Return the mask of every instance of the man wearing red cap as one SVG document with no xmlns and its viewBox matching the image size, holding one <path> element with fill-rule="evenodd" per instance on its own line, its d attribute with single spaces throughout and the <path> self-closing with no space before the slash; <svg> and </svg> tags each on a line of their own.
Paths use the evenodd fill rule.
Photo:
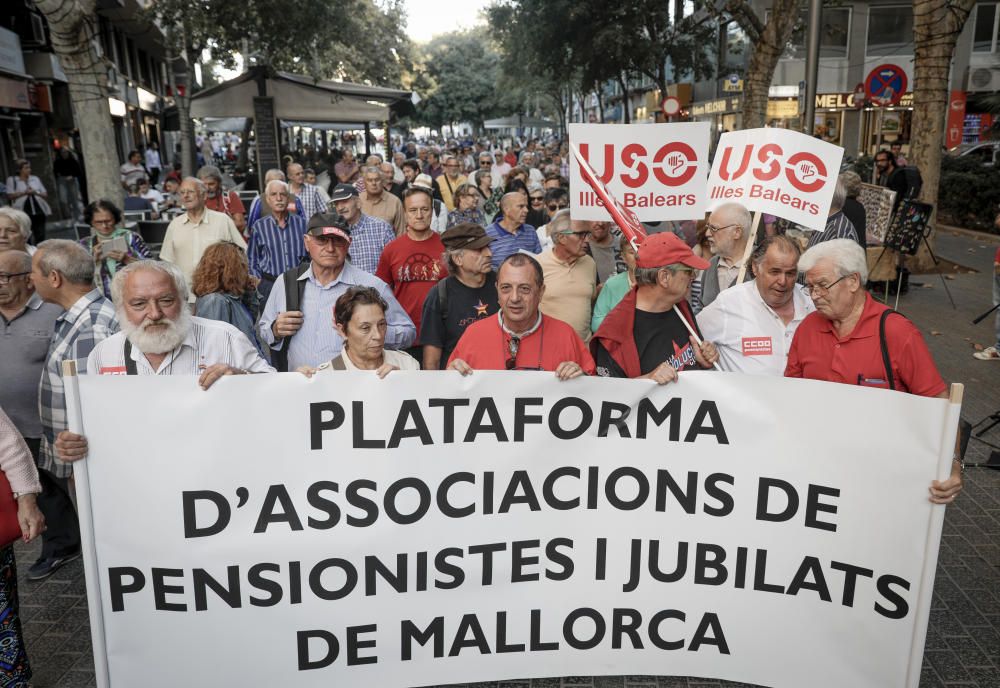
<svg viewBox="0 0 1000 688">
<path fill-rule="evenodd" d="M 635 277 L 636 285 L 606 317 L 590 343 L 597 363 L 597 375 L 610 377 L 647 378 L 662 384 L 675 380 L 679 371 L 686 369 L 711 368 L 718 359 L 718 351 L 710 341 L 698 344 L 687 328 L 698 328 L 686 297 L 695 273 L 708 267 L 708 262 L 694 255 L 686 243 L 673 233 L 667 232 L 647 237 L 640 246 Z"/>
</svg>

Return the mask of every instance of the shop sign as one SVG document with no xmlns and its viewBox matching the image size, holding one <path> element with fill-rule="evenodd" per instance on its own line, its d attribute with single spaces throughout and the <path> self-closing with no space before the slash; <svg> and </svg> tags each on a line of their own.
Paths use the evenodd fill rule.
<svg viewBox="0 0 1000 688">
<path fill-rule="evenodd" d="M 25 66 L 19 38 L 17 34 L 9 30 L 0 28 L 0 70 L 25 75 Z"/>
<path fill-rule="evenodd" d="M 961 144 L 964 125 L 964 120 L 966 109 L 966 93 L 963 91 L 951 91 L 949 99 L 946 133 L 946 147 L 950 149 L 955 147 Z"/>
<path fill-rule="evenodd" d="M 825 93 L 816 95 L 815 106 L 818 109 L 829 110 L 854 109 L 858 107 L 856 100 L 857 96 L 857 92 L 849 92 L 847 93 Z M 907 92 L 902 95 L 897 106 L 905 108 L 912 107 L 913 103 L 913 92 Z"/>
<path fill-rule="evenodd" d="M 693 104 L 691 108 L 691 115 L 694 117 L 733 112 L 737 111 L 740 106 L 740 101 L 739 97 L 730 97 L 708 101 Z"/>
<path fill-rule="evenodd" d="M 0 107 L 4 107 L 27 110 L 31 109 L 31 101 L 28 91 L 27 82 L 14 80 L 10 79 L 0 78 Z"/>
<path fill-rule="evenodd" d="M 789 100 L 769 100 L 767 107 L 767 119 L 793 119 L 799 116 L 798 99 L 791 99 Z"/>
</svg>

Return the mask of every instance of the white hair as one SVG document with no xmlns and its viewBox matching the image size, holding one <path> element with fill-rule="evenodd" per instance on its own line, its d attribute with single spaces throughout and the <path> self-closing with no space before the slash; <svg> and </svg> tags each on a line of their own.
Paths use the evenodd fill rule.
<svg viewBox="0 0 1000 688">
<path fill-rule="evenodd" d="M 183 303 L 175 320 L 170 320 L 164 317 L 159 321 L 154 323 L 145 319 L 139 324 L 133 324 L 125 315 L 123 306 L 118 306 L 117 310 L 120 329 L 131 343 L 140 351 L 147 354 L 166 354 L 180 346 L 186 338 L 190 330 L 192 322 L 192 317 L 186 303 Z M 147 328 L 154 324 L 165 327 L 165 331 L 151 331 Z"/>
<path fill-rule="evenodd" d="M 843 178 L 838 177 L 832 197 L 830 208 L 831 214 L 839 211 L 842 209 L 847 197 L 847 190 Z"/>
<path fill-rule="evenodd" d="M 265 194 L 267 194 L 272 186 L 279 186 L 283 190 L 288 192 L 288 184 L 284 181 L 280 179 L 273 179 L 268 181 L 265 187 Z"/>
<path fill-rule="evenodd" d="M 167 275 L 173 280 L 180 300 L 186 303 L 189 296 L 189 289 L 184 275 L 176 265 L 167 262 L 152 260 L 143 260 L 130 263 L 118 269 L 111 283 L 111 297 L 119 311 L 124 307 L 123 296 L 125 283 L 129 275 L 142 270 L 152 271 Z M 119 321 L 123 321 L 123 313 L 119 313 Z"/>
<path fill-rule="evenodd" d="M 850 239 L 833 239 L 816 245 L 808 249 L 800 258 L 798 264 L 798 271 L 804 274 L 816 266 L 820 260 L 827 259 L 832 261 L 839 277 L 843 277 L 855 273 L 859 274 L 862 286 L 867 282 L 868 270 L 866 251 L 855 241 Z"/>
<path fill-rule="evenodd" d="M 0 217 L 6 217 L 12 220 L 19 228 L 23 238 L 26 240 L 31 237 L 31 218 L 24 212 L 15 208 L 9 207 L 0 207 Z"/>
<path fill-rule="evenodd" d="M 571 230 L 571 219 L 569 209 L 561 209 L 554 214 L 546 226 L 546 232 L 548 237 L 553 238 L 558 234 Z"/>
<path fill-rule="evenodd" d="M 95 270 L 94 258 L 89 251 L 75 241 L 63 239 L 49 239 L 39 244 L 37 261 L 38 267 L 43 276 L 47 276 L 56 271 L 69 282 L 78 285 L 93 283 Z"/>
<path fill-rule="evenodd" d="M 714 210 L 712 214 L 718 213 L 729 218 L 733 223 L 738 225 L 742 228 L 744 237 L 748 237 L 750 231 L 752 220 L 749 210 L 741 204 L 733 202 L 729 202 L 721 205 Z"/>
</svg>

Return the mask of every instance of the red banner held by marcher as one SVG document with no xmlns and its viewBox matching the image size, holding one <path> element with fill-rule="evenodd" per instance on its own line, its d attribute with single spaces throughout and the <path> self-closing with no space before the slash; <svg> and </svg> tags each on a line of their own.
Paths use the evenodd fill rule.
<svg viewBox="0 0 1000 688">
<path fill-rule="evenodd" d="M 646 238 L 646 230 L 634 212 L 624 206 L 611 194 L 584 157 L 580 153 L 575 144 L 570 142 L 570 148 L 580 167 L 582 177 L 594 191 L 610 214 L 612 218 L 635 248 Z"/>
</svg>

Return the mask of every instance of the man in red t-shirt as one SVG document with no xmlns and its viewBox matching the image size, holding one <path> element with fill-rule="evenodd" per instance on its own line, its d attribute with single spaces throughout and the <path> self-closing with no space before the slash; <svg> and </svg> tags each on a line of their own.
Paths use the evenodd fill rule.
<svg viewBox="0 0 1000 688">
<path fill-rule="evenodd" d="M 554 371 L 559 379 L 564 380 L 595 372 L 594 360 L 576 331 L 563 321 L 541 314 L 538 307 L 544 292 L 543 270 L 537 260 L 524 253 L 514 253 L 502 261 L 497 272 L 497 290 L 500 310 L 497 315 L 485 318 L 470 325 L 459 340 L 448 362 L 448 368 L 469 376 L 475 369 L 490 370 L 539 370 Z"/>
<path fill-rule="evenodd" d="M 394 295 L 416 326 L 417 336 L 415 341 L 419 341 L 420 326 L 423 304 L 428 293 L 437 282 L 447 276 L 447 270 L 442 261 L 445 248 L 439 236 L 432 230 L 430 224 L 433 212 L 432 197 L 428 191 L 418 187 L 414 187 L 405 191 L 403 203 L 407 226 L 403 234 L 386 245 L 381 254 L 375 274 L 393 290 Z M 420 360 L 420 347 L 412 347 L 417 350 L 410 353 Z"/>
<path fill-rule="evenodd" d="M 872 299 L 865 289 L 868 273 L 865 251 L 852 239 L 836 239 L 816 245 L 804 253 L 799 261 L 799 270 L 805 274 L 805 285 L 817 309 L 804 319 L 796 332 L 789 352 L 785 376 L 891 389 L 922 396 L 948 398 L 948 388 L 941 377 L 918 329 L 906 318 L 896 313 L 882 319 L 888 308 Z M 963 487 L 960 460 L 957 453 L 949 480 L 932 482 L 929 499 L 935 503 L 951 504 Z M 886 370 L 879 333 L 880 322 L 884 322 L 886 349 L 890 364 Z"/>
<path fill-rule="evenodd" d="M 222 187 L 222 173 L 216 166 L 206 165 L 199 169 L 197 175 L 206 187 L 206 200 L 205 207 L 211 210 L 223 213 L 230 217 L 239 232 L 244 233 L 246 226 L 246 210 L 238 195 L 234 191 L 225 192 Z"/>
</svg>

